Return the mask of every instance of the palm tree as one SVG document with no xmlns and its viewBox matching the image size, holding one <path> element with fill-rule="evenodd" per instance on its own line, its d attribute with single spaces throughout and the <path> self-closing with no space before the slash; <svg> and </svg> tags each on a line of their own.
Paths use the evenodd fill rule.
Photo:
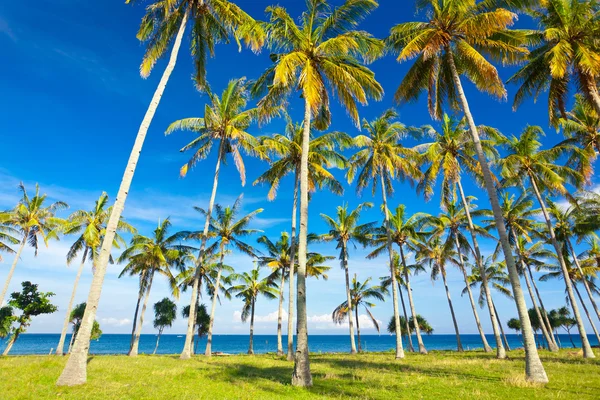
<svg viewBox="0 0 600 400">
<path fill-rule="evenodd" d="M 209 92 L 210 104 L 205 107 L 205 114 L 203 118 L 187 118 L 173 122 L 167 129 L 166 134 L 170 134 L 176 130 L 191 130 L 198 133 L 198 137 L 184 147 L 180 151 L 194 150 L 193 156 L 180 170 L 181 176 L 185 176 L 189 169 L 208 156 L 214 144 L 218 141 L 219 145 L 211 195 L 206 213 L 206 218 L 201 240 L 199 255 L 196 263 L 197 273 L 192 288 L 190 309 L 195 311 L 198 294 L 200 266 L 204 263 L 206 244 L 216 195 L 221 163 L 225 164 L 228 153 L 232 157 L 243 185 L 245 185 L 246 173 L 241 151 L 255 155 L 258 142 L 253 136 L 246 131 L 257 114 L 257 108 L 247 109 L 248 97 L 248 84 L 244 77 L 230 81 L 220 97 Z M 192 348 L 191 344 L 194 334 L 195 317 L 192 312 L 189 317 L 184 348 L 181 354 L 181 359 L 187 359 L 191 357 Z"/>
<path fill-rule="evenodd" d="M 467 131 L 467 122 L 464 117 L 460 120 L 456 120 L 444 114 L 442 119 L 441 132 L 437 132 L 433 127 L 427 126 L 422 129 L 429 135 L 433 137 L 434 142 L 419 145 L 415 148 L 423 153 L 425 161 L 428 165 L 423 178 L 417 187 L 417 191 L 423 192 L 427 201 L 433 194 L 433 190 L 440 174 L 442 175 L 441 194 L 442 206 L 446 206 L 455 192 L 454 185 L 458 188 L 469 232 L 471 236 L 475 258 L 478 264 L 482 258 L 475 227 L 473 223 L 469 205 L 462 186 L 462 172 L 465 171 L 479 183 L 481 179 L 481 168 L 475 157 L 476 151 Z M 497 346 L 497 358 L 501 359 L 507 357 L 502 344 L 496 316 L 492 307 L 488 306 L 488 309 Z M 488 159 L 494 159 L 498 157 L 498 153 L 494 145 L 494 141 L 489 139 L 481 140 L 481 145 Z M 499 137 L 500 133 L 488 127 L 480 126 L 478 130 L 493 138 Z M 484 280 L 482 284 L 487 297 L 487 305 L 492 304 L 491 294 L 489 292 L 485 274 L 482 274 Z M 484 346 L 485 351 L 491 351 L 478 321 L 477 323 Z M 471 295 L 469 295 L 476 320 L 479 320 Z"/>
<path fill-rule="evenodd" d="M 443 241 L 439 235 L 433 235 L 425 241 L 418 243 L 414 243 L 417 249 L 416 257 L 416 261 L 428 265 L 431 270 L 431 279 L 436 280 L 440 274 L 444 284 L 449 307 L 455 330 L 457 342 L 457 349 L 460 353 L 463 351 L 458 324 L 456 318 L 446 277 L 446 267 L 448 263 L 457 266 L 461 264 L 456 258 L 457 253 L 453 249 L 453 244 L 449 241 Z"/>
<path fill-rule="evenodd" d="M 56 355 L 63 355 L 64 344 L 70 321 L 72 321 L 71 314 L 80 278 L 86 261 L 89 260 L 95 265 L 99 252 L 102 239 L 106 232 L 106 226 L 109 216 L 112 211 L 112 207 L 106 208 L 108 201 L 108 196 L 104 191 L 95 203 L 95 207 L 89 211 L 79 210 L 70 215 L 66 222 L 63 233 L 67 235 L 77 234 L 79 235 L 70 248 L 67 254 L 67 264 L 69 264 L 83 251 L 80 265 L 76 275 L 70 300 L 68 304 L 61 334 L 56 350 Z M 118 231 L 130 233 L 135 233 L 135 229 L 130 225 L 121 219 L 117 227 Z M 116 232 L 114 239 L 113 247 L 118 248 L 126 243 L 120 235 Z"/>
<path fill-rule="evenodd" d="M 347 205 L 337 207 L 336 217 L 334 218 L 324 214 L 320 215 L 330 229 L 329 232 L 321 236 L 323 241 L 336 241 L 336 249 L 340 250 L 339 258 L 345 274 L 347 304 L 352 305 L 348 262 L 349 257 L 348 248 L 349 244 L 356 248 L 356 242 L 365 246 L 369 243 L 370 238 L 370 234 L 373 228 L 374 222 L 359 225 L 360 214 L 363 210 L 372 207 L 372 203 L 360 203 L 354 210 L 349 211 Z M 351 350 L 350 353 L 353 354 L 357 353 L 354 337 L 354 325 L 351 311 L 348 315 Z"/>
<path fill-rule="evenodd" d="M 539 137 L 544 134 L 540 127 L 530 126 L 525 128 L 520 137 L 509 138 L 504 141 L 504 145 L 507 149 L 509 154 L 500 160 L 501 173 L 506 185 L 517 184 L 524 185 L 525 181 L 528 181 L 535 194 L 545 220 L 550 240 L 554 248 L 560 266 L 562 270 L 568 295 L 573 309 L 574 318 L 578 321 L 578 327 L 582 341 L 583 357 L 588 358 L 595 358 L 594 354 L 589 344 L 573 291 L 572 285 L 562 252 L 562 247 L 557 240 L 551 219 L 541 193 L 544 189 L 564 195 L 568 193 L 565 184 L 571 183 L 577 186 L 581 183 L 582 177 L 578 172 L 567 166 L 556 165 L 555 161 L 565 152 L 565 147 L 556 147 L 542 151 Z"/>
<path fill-rule="evenodd" d="M 19 189 L 21 192 L 21 198 L 16 206 L 2 217 L 2 222 L 9 227 L 13 235 L 17 234 L 22 237 L 20 244 L 16 252 L 15 257 L 0 295 L 0 305 L 3 303 L 11 280 L 22 252 L 26 244 L 28 244 L 33 247 L 35 256 L 37 256 L 40 238 L 47 247 L 49 239 L 58 239 L 58 231 L 64 221 L 54 216 L 57 211 L 68 208 L 67 204 L 61 201 L 58 201 L 46 206 L 45 205 L 47 198 L 46 194 L 40 195 L 39 190 L 39 186 L 36 184 L 35 196 L 30 197 L 23 183 L 19 183 Z"/>
<path fill-rule="evenodd" d="M 140 275 L 141 292 L 145 295 L 138 323 L 135 315 L 136 327 L 132 344 L 128 356 L 137 356 L 141 332 L 145 313 L 153 282 L 154 275 L 157 273 L 166 277 L 169 283 L 173 295 L 177 298 L 179 294 L 179 290 L 173 269 L 180 266 L 179 262 L 183 254 L 191 252 L 194 248 L 180 244 L 181 232 L 170 235 L 171 222 L 168 218 L 158 224 L 151 237 L 136 235 L 131 239 L 129 247 L 123 251 L 118 260 L 119 263 L 127 262 L 119 277 L 126 275 Z"/>
<path fill-rule="evenodd" d="M 374 73 L 359 61 L 369 62 L 382 55 L 383 43 L 363 31 L 355 30 L 358 25 L 377 5 L 376 0 L 347 0 L 340 6 L 333 8 L 324 0 L 307 0 L 307 9 L 302 15 L 299 26 L 282 6 L 267 7 L 270 18 L 267 28 L 269 47 L 279 53 L 271 55 L 274 64 L 258 79 L 253 92 L 257 95 L 267 92 L 259 104 L 266 112 L 280 106 L 291 92 L 299 90 L 305 102 L 300 169 L 300 230 L 298 240 L 297 325 L 297 340 L 295 366 L 292 378 L 293 386 L 312 386 L 308 349 L 306 305 L 306 257 L 307 249 L 309 172 L 308 168 L 310 133 L 313 120 L 316 129 L 325 129 L 330 123 L 329 92 L 337 93 L 341 103 L 357 125 L 359 120 L 357 103 L 366 104 L 369 97 L 379 100 L 383 95 L 383 88 L 375 79 Z"/>
<path fill-rule="evenodd" d="M 354 310 L 356 321 L 357 330 L 358 352 L 362 352 L 360 337 L 359 312 L 359 307 L 362 305 L 372 323 L 379 333 L 379 324 L 369 309 L 376 305 L 368 300 L 373 299 L 383 301 L 385 300 L 383 294 L 384 289 L 379 286 L 369 286 L 371 278 L 367 278 L 364 282 L 359 282 L 355 273 L 350 291 L 350 298 L 351 302 L 345 301 L 335 308 L 332 314 L 332 320 L 336 323 L 341 324 Z"/>
<path fill-rule="evenodd" d="M 81 325 L 83 317 L 86 307 L 86 303 L 84 302 L 74 306 L 69 316 L 70 318 L 69 322 L 73 324 L 71 337 L 67 353 L 70 353 L 74 341 L 77 335 Z M 103 332 L 100 327 L 100 324 L 95 320 L 93 324 L 93 327 L 91 336 L 91 340 L 99 340 Z"/>
<path fill-rule="evenodd" d="M 598 113 L 600 113 L 600 98 L 597 87 L 597 81 L 600 76 L 600 53 L 596 43 L 600 28 L 597 23 L 597 2 L 593 0 L 572 1 L 564 0 L 547 0 L 538 3 L 541 5 L 527 12 L 537 20 L 540 28 L 530 34 L 530 42 L 536 46 L 531 52 L 525 65 L 510 78 L 508 82 L 515 82 L 521 84 L 514 98 L 514 108 L 516 108 L 529 96 L 538 97 L 541 92 L 548 90 L 549 117 L 552 123 L 556 123 L 559 117 L 565 117 L 565 108 L 569 87 L 573 81 Z"/>
<path fill-rule="evenodd" d="M 8 220 L 10 214 L 7 212 L 0 212 L 0 262 L 3 262 L 1 253 L 4 252 L 11 254 L 15 254 L 15 252 L 11 246 L 15 245 L 20 243 L 20 240 L 17 238 L 19 234 L 18 230 L 9 225 L 4 221 Z"/>
<path fill-rule="evenodd" d="M 228 36 L 234 36 L 238 42 L 241 38 L 255 51 L 262 47 L 264 35 L 259 25 L 236 5 L 226 0 L 159 0 L 147 7 L 147 14 L 143 17 L 137 37 L 148 44 L 140 70 L 142 77 L 148 76 L 158 59 L 163 56 L 172 41 L 173 45 L 167 65 L 140 126 L 125 169 L 113 209 L 110 216 L 96 267 L 98 272 L 94 275 L 88 298 L 86 311 L 91 315 L 86 316 L 72 354 L 57 382 L 58 385 L 72 386 L 85 383 L 87 378 L 87 360 L 92 323 L 95 317 L 111 249 L 124 206 L 147 133 L 174 67 L 187 25 L 188 19 L 191 19 L 193 27 L 192 31 L 191 50 L 195 60 L 196 80 L 200 87 L 205 86 L 205 63 L 207 52 L 213 55 L 215 43 L 227 41 Z M 126 0 L 132 3 L 136 0 Z"/>
<path fill-rule="evenodd" d="M 390 268 L 393 268 L 393 256 L 389 215 L 387 204 L 387 196 L 393 194 L 392 180 L 397 177 L 402 181 L 407 180 L 419 179 L 421 173 L 416 164 L 417 153 L 401 145 L 399 141 L 406 133 L 406 128 L 396 120 L 399 115 L 392 109 L 386 111 L 378 118 L 371 122 L 363 120 L 362 129 L 366 130 L 368 135 L 360 135 L 355 138 L 355 145 L 361 149 L 351 157 L 347 180 L 351 183 L 360 168 L 357 178 L 357 192 L 359 193 L 366 187 L 371 185 L 373 194 L 375 194 L 378 183 L 381 187 L 382 201 L 382 208 L 384 215 L 384 224 L 387 236 L 387 246 Z M 399 318 L 398 302 L 396 289 L 395 272 L 391 270 L 394 317 Z M 403 358 L 404 354 L 400 332 L 399 320 L 395 322 L 398 330 L 396 337 L 396 358 Z"/>
<path fill-rule="evenodd" d="M 429 214 L 417 213 L 407 218 L 405 206 L 399 203 L 394 213 L 390 215 L 389 221 L 391 242 L 396 244 L 399 248 L 402 267 L 400 271 L 403 277 L 403 282 L 406 287 L 412 318 L 416 318 L 417 314 L 412 295 L 412 291 L 410 283 L 410 274 L 409 267 L 406 262 L 404 247 L 423 236 L 423 233 L 420 229 L 421 220 Z M 388 230 L 385 226 L 382 231 L 374 234 L 374 243 L 379 246 L 366 257 L 373 258 L 382 252 L 387 250 Z M 415 331 L 420 353 L 427 354 L 420 332 L 419 326 L 417 324 Z M 398 266 L 393 258 L 394 266 Z M 411 341 L 409 334 L 409 346 Z M 392 281 L 390 275 L 390 285 Z M 400 295 L 402 300 L 402 295 L 400 290 Z"/>
<path fill-rule="evenodd" d="M 276 299 L 278 294 L 278 286 L 270 276 L 260 278 L 260 267 L 255 267 L 249 272 L 245 272 L 241 274 L 235 274 L 231 280 L 240 282 L 239 285 L 232 286 L 229 290 L 232 293 L 237 293 L 236 296 L 244 301 L 241 317 L 242 322 L 246 322 L 250 316 L 250 328 L 249 347 L 248 354 L 254 354 L 253 349 L 254 319 L 256 302 L 260 294 L 269 299 Z"/>
<path fill-rule="evenodd" d="M 507 264 L 515 301 L 521 323 L 526 354 L 526 377 L 529 381 L 545 383 L 548 379 L 538 354 L 516 266 L 506 231 L 502 220 L 501 211 L 494 183 L 477 128 L 462 86 L 461 75 L 466 75 L 479 90 L 499 98 L 506 97 L 506 90 L 496 68 L 486 59 L 486 55 L 505 64 L 516 63 L 529 51 L 522 45 L 526 33 L 509 29 L 518 16 L 505 7 L 517 5 L 522 1 L 512 0 L 480 1 L 468 0 L 449 1 L 434 0 L 425 0 L 418 3 L 428 12 L 429 21 L 403 23 L 393 27 L 387 44 L 398 53 L 398 62 L 417 57 L 395 94 L 396 101 L 415 101 L 424 90 L 428 92 L 430 114 L 438 120 L 442 116 L 444 103 L 448 103 L 452 108 L 461 109 L 466 118 L 482 173 L 485 186 L 497 225 L 498 234 Z"/>
<path fill-rule="evenodd" d="M 261 213 L 263 209 L 258 209 L 239 218 L 242 199 L 241 195 L 235 202 L 233 206 L 224 208 L 217 204 L 215 207 L 216 217 L 211 219 L 209 216 L 209 212 L 197 207 L 195 209 L 203 214 L 210 222 L 208 235 L 198 233 L 194 234 L 204 240 L 207 236 L 216 238 L 213 244 L 206 250 L 209 254 L 218 252 L 219 256 L 219 267 L 214 286 L 216 288 L 220 288 L 223 262 L 226 252 L 233 248 L 252 257 L 256 257 L 256 253 L 252 246 L 239 239 L 255 234 L 260 231 L 253 229 L 249 229 L 248 226 L 257 214 Z M 212 331 L 218 297 L 217 295 L 218 291 L 214 291 L 212 298 L 212 303 L 210 315 L 210 321 L 207 334 L 207 343 L 205 353 L 206 356 L 212 356 Z M 193 306 L 196 302 L 196 296 L 194 296 Z"/>
<path fill-rule="evenodd" d="M 171 327 L 177 315 L 177 307 L 175 303 L 167 297 L 154 304 L 155 318 L 153 324 L 155 329 L 158 329 L 157 341 L 153 353 L 155 355 L 159 345 L 160 338 L 163 332 L 166 327 Z"/>
<path fill-rule="evenodd" d="M 412 317 L 408 320 L 401 316 L 401 325 L 402 329 L 401 331 L 402 335 L 406 336 L 410 336 L 411 333 L 418 329 L 428 335 L 432 334 L 434 330 L 425 318 L 420 315 L 417 315 L 417 324 L 414 323 L 415 319 Z M 395 334 L 395 320 L 392 315 L 388 324 L 387 331 L 391 334 Z"/>
<path fill-rule="evenodd" d="M 269 200 L 273 200 L 276 195 L 281 179 L 288 174 L 294 174 L 294 190 L 292 210 L 291 233 L 289 293 L 288 316 L 288 332 L 293 332 L 294 298 L 294 281 L 296 258 L 296 246 L 297 208 L 299 177 L 302 157 L 301 153 L 303 129 L 302 125 L 293 123 L 288 119 L 285 130 L 285 134 L 275 134 L 270 137 L 261 138 L 260 150 L 264 153 L 275 156 L 278 160 L 272 163 L 269 169 L 255 180 L 254 184 L 265 183 L 271 186 L 268 195 Z M 309 191 L 313 192 L 324 186 L 335 194 L 343 194 L 343 187 L 331 173 L 328 168 L 347 169 L 347 159 L 336 150 L 337 145 L 341 148 L 348 147 L 352 140 L 349 136 L 341 132 L 331 132 L 310 140 L 309 146 L 308 167 L 309 179 L 308 183 Z M 288 334 L 287 358 L 291 362 L 294 358 L 293 335 Z"/>
</svg>

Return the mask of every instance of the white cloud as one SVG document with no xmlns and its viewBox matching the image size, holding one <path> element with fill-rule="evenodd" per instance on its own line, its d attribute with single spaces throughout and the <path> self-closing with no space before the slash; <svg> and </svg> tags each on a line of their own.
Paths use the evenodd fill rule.
<svg viewBox="0 0 600 400">
<path fill-rule="evenodd" d="M 122 318 L 120 319 L 111 317 L 109 318 L 101 318 L 100 321 L 101 325 L 108 325 L 112 327 L 119 327 L 131 325 L 131 320 L 127 318 Z"/>
</svg>

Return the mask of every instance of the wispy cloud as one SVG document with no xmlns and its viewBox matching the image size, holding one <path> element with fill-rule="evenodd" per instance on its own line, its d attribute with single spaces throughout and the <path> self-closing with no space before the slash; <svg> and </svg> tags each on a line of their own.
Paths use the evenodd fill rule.
<svg viewBox="0 0 600 400">
<path fill-rule="evenodd" d="M 18 41 L 17 37 L 14 32 L 9 25 L 7 20 L 4 19 L 0 17 L 0 33 L 6 35 L 11 40 L 16 43 Z"/>
</svg>

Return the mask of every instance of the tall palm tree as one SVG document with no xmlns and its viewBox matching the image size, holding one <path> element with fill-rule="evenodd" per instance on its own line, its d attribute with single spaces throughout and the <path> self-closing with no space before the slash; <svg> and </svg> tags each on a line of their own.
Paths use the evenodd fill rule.
<svg viewBox="0 0 600 400">
<path fill-rule="evenodd" d="M 424 160 L 428 165 L 423 178 L 417 187 L 417 191 L 423 192 L 427 200 L 432 196 L 434 187 L 441 173 L 442 176 L 441 191 L 442 206 L 448 203 L 455 192 L 454 186 L 458 187 L 468 228 L 471 238 L 476 261 L 479 264 L 482 258 L 475 227 L 473 223 L 469 205 L 462 186 L 462 174 L 464 170 L 479 183 L 481 182 L 481 168 L 475 157 L 476 151 L 467 131 L 467 122 L 465 118 L 456 120 L 444 114 L 442 120 L 440 133 L 430 126 L 424 127 L 424 131 L 434 138 L 433 142 L 418 145 L 416 149 L 424 154 Z M 491 295 L 489 291 L 485 274 L 480 274 L 483 278 L 483 289 L 486 294 L 489 314 L 497 346 L 497 358 L 501 359 L 507 357 L 502 344 L 496 316 L 493 309 Z M 486 139 L 480 141 L 488 160 L 498 158 L 494 140 Z M 480 126 L 479 130 L 492 138 L 500 136 L 498 132 L 488 127 Z M 477 323 L 486 351 L 491 351 L 487 343 L 479 322 Z M 469 295 L 476 320 L 479 320 L 470 292 Z M 482 269 L 482 265 L 477 265 Z"/>
<path fill-rule="evenodd" d="M 10 269 L 0 296 L 0 305 L 3 303 L 11 280 L 22 252 L 27 243 L 33 248 L 35 256 L 37 256 L 40 239 L 47 247 L 49 239 L 58 239 L 58 233 L 64 221 L 55 217 L 55 213 L 60 210 L 68 208 L 66 203 L 58 201 L 46 206 L 47 200 L 47 194 L 39 194 L 39 185 L 36 184 L 36 188 L 34 196 L 30 197 L 22 181 L 18 186 L 21 193 L 21 198 L 16 206 L 2 217 L 4 223 L 11 228 L 10 231 L 21 236 L 20 244 L 16 252 L 15 257 Z"/>
<path fill-rule="evenodd" d="M 417 58 L 395 93 L 396 101 L 415 101 L 423 91 L 428 92 L 430 114 L 435 118 L 441 118 L 445 103 L 456 109 L 461 109 L 466 118 L 496 222 L 499 237 L 506 261 L 521 324 L 526 355 L 526 379 L 533 382 L 546 383 L 548 379 L 538 354 L 518 273 L 507 234 L 503 222 L 498 198 L 488 162 L 462 84 L 461 75 L 466 75 L 475 85 L 478 90 L 499 98 L 506 97 L 506 90 L 496 68 L 486 59 L 486 55 L 505 64 L 515 63 L 529 52 L 522 44 L 526 35 L 522 32 L 509 29 L 518 16 L 508 9 L 524 2 L 516 0 L 477 1 L 473 0 L 445 1 L 441 0 L 423 0 L 418 4 L 428 12 L 429 21 L 403 23 L 393 27 L 387 44 L 397 53 L 399 62 Z"/>
<path fill-rule="evenodd" d="M 15 252 L 11 246 L 21 243 L 18 238 L 19 234 L 18 230 L 7 224 L 5 221 L 7 221 L 9 217 L 9 212 L 0 212 L 0 262 L 3 261 L 1 252 L 4 252 L 10 254 L 15 254 Z"/>
<path fill-rule="evenodd" d="M 192 247 L 180 244 L 181 238 L 181 233 L 170 234 L 171 222 L 168 218 L 158 224 L 151 237 L 136 235 L 131 239 L 129 247 L 123 251 L 118 260 L 119 263 L 127 262 L 119 277 L 126 275 L 140 275 L 143 282 L 144 299 L 132 344 L 128 356 L 138 356 L 139 342 L 145 314 L 155 274 L 160 274 L 167 278 L 173 295 L 177 298 L 179 294 L 179 290 L 173 269 L 178 267 L 182 254 L 194 251 Z"/>
<path fill-rule="evenodd" d="M 347 174 L 349 183 L 357 176 L 357 192 L 360 193 L 366 186 L 372 186 L 372 191 L 374 195 L 379 184 L 381 188 L 382 202 L 382 210 L 384 214 L 384 224 L 387 236 L 387 246 L 390 268 L 393 268 L 393 256 L 387 196 L 393 194 L 392 179 L 397 178 L 402 181 L 407 180 L 411 181 L 420 178 L 421 173 L 416 164 L 417 155 L 415 151 L 401 145 L 399 141 L 407 132 L 405 126 L 396 121 L 398 114 L 392 109 L 386 111 L 378 118 L 371 122 L 363 120 L 362 127 L 368 134 L 355 137 L 355 146 L 361 149 L 350 158 L 350 167 Z M 396 338 L 396 358 L 404 358 L 400 330 L 398 303 L 395 278 L 396 274 L 391 269 L 393 308 L 397 331 Z"/>
<path fill-rule="evenodd" d="M 376 305 L 368 300 L 374 299 L 381 301 L 385 300 L 383 293 L 384 289 L 379 286 L 368 286 L 372 278 L 368 278 L 363 282 L 358 281 L 355 273 L 353 278 L 350 293 L 350 303 L 346 300 L 335 308 L 332 314 L 332 320 L 336 323 L 340 324 L 354 311 L 356 320 L 357 332 L 358 352 L 362 352 L 360 337 L 359 312 L 359 306 L 363 307 L 372 323 L 379 333 L 379 323 L 369 309 Z"/>
<path fill-rule="evenodd" d="M 299 179 L 302 155 L 301 149 L 304 129 L 301 124 L 295 124 L 288 118 L 284 134 L 275 134 L 270 137 L 263 137 L 259 147 L 263 153 L 276 157 L 277 161 L 272 162 L 270 168 L 255 180 L 254 185 L 261 183 L 270 185 L 268 196 L 269 200 L 273 200 L 276 195 L 281 179 L 288 174 L 294 174 L 294 189 L 292 210 L 291 233 L 289 294 L 288 315 L 288 332 L 293 332 L 294 300 L 294 281 L 297 243 L 296 237 Z M 309 145 L 308 168 L 309 179 L 308 183 L 309 191 L 314 192 L 317 188 L 325 187 L 335 194 L 343 194 L 343 187 L 331 173 L 328 168 L 347 169 L 347 160 L 343 155 L 336 151 L 337 147 L 343 148 L 351 145 L 352 139 L 344 133 L 338 132 L 331 132 L 316 138 L 311 138 Z M 288 334 L 287 353 L 288 360 L 292 361 L 294 357 L 293 335 Z"/>
<path fill-rule="evenodd" d="M 597 81 L 600 76 L 600 51 L 597 45 L 597 38 L 599 33 L 597 0 L 572 1 L 568 0 L 547 0 L 537 3 L 540 5 L 527 12 L 537 20 L 540 28 L 530 34 L 530 40 L 535 46 L 528 58 L 527 63 L 508 80 L 520 84 L 514 100 L 515 109 L 529 96 L 537 98 L 541 92 L 548 90 L 549 117 L 551 122 L 556 124 L 559 117 L 565 117 L 565 108 L 569 88 L 573 82 L 600 115 L 600 97 L 597 87 Z"/>
<path fill-rule="evenodd" d="M 256 22 L 236 5 L 226 0 L 158 0 L 147 7 L 147 13 L 142 19 L 140 28 L 137 35 L 138 39 L 148 44 L 140 69 L 142 77 L 148 76 L 158 59 L 166 53 L 171 42 L 173 43 L 168 62 L 138 130 L 123 176 L 111 215 L 108 222 L 105 237 L 97 264 L 97 271 L 92 282 L 86 308 L 87 313 L 70 357 L 56 384 L 69 386 L 83 384 L 87 379 L 87 360 L 89 343 L 106 269 L 115 235 L 147 133 L 175 65 L 184 34 L 190 19 L 192 27 L 191 51 L 195 60 L 196 80 L 200 87 L 205 86 L 205 62 L 207 53 L 213 56 L 215 43 L 226 41 L 229 36 L 234 36 L 238 42 L 242 38 L 252 50 L 259 50 L 264 41 L 264 33 Z M 136 0 L 126 0 L 132 3 Z"/>
<path fill-rule="evenodd" d="M 358 25 L 377 5 L 376 0 L 347 0 L 340 6 L 332 8 L 326 0 L 306 0 L 307 9 L 302 15 L 298 25 L 282 6 L 267 7 L 270 18 L 267 28 L 269 47 L 277 52 L 270 57 L 274 63 L 257 81 L 253 92 L 257 95 L 267 92 L 259 104 L 265 111 L 278 107 L 291 92 L 298 90 L 305 102 L 300 169 L 300 230 L 298 239 L 297 324 L 297 340 L 295 364 L 292 380 L 294 386 L 312 386 L 308 349 L 306 305 L 306 255 L 307 249 L 309 176 L 308 165 L 310 134 L 313 121 L 316 129 L 325 129 L 330 123 L 329 93 L 337 93 L 343 107 L 347 110 L 355 123 L 359 122 L 357 103 L 366 104 L 369 98 L 382 99 L 383 89 L 375 79 L 375 74 L 360 62 L 370 62 L 382 55 L 383 43 L 363 31 L 355 30 Z"/>
<path fill-rule="evenodd" d="M 66 235 L 79 235 L 70 248 L 67 254 L 67 264 L 69 264 L 82 252 L 81 262 L 76 275 L 70 300 L 68 304 L 61 334 L 56 350 L 56 355 L 63 355 L 64 344 L 71 319 L 71 314 L 80 278 L 86 261 L 89 260 L 95 265 L 99 252 L 102 239 L 106 232 L 106 224 L 112 211 L 112 207 L 106 208 L 108 201 L 108 196 L 104 191 L 95 203 L 95 207 L 91 211 L 78 210 L 71 214 L 67 220 L 63 232 Z M 117 227 L 118 231 L 130 233 L 135 233 L 135 229 L 121 218 Z M 120 235 L 116 232 L 114 239 L 113 247 L 118 248 L 126 243 Z"/>
<path fill-rule="evenodd" d="M 230 154 L 240 175 L 241 183 L 245 185 L 246 175 L 245 166 L 241 154 L 242 150 L 248 154 L 257 155 L 256 150 L 258 142 L 247 130 L 257 115 L 257 108 L 247 109 L 248 99 L 248 84 L 244 77 L 230 81 L 220 96 L 209 92 L 210 104 L 205 106 L 204 118 L 187 118 L 173 122 L 167 129 L 166 134 L 170 134 L 176 130 L 191 130 L 198 133 L 198 137 L 184 147 L 180 151 L 194 150 L 194 153 L 189 161 L 180 170 L 181 176 L 185 176 L 189 169 L 208 156 L 215 142 L 219 142 L 211 195 L 206 213 L 206 218 L 196 265 L 197 272 L 192 289 L 190 307 L 191 312 L 189 317 L 185 343 L 181 356 L 183 360 L 191 357 L 192 348 L 191 344 L 194 334 L 196 302 L 198 295 L 199 277 L 200 266 L 204 263 L 205 252 L 217 188 L 221 163 L 225 164 L 228 154 Z"/>
<path fill-rule="evenodd" d="M 542 197 L 542 191 L 546 190 L 564 195 L 568 193 L 565 184 L 570 183 L 578 187 L 582 180 L 581 174 L 569 167 L 557 165 L 556 161 L 565 151 L 565 147 L 558 147 L 542 150 L 539 138 L 543 133 L 540 127 L 530 126 L 525 128 L 520 137 L 512 137 L 505 140 L 504 144 L 509 154 L 499 161 L 501 172 L 505 185 L 518 184 L 523 185 L 528 181 L 541 208 L 542 214 L 546 223 L 550 241 L 554 248 L 560 266 L 562 270 L 567 291 L 573 311 L 574 317 L 577 321 L 582 342 L 583 356 L 590 359 L 595 357 L 588 340 L 583 322 L 579 312 L 566 264 L 563 255 L 562 247 L 556 237 L 552 221 L 545 202 Z"/>
<path fill-rule="evenodd" d="M 219 268 L 215 282 L 214 287 L 219 288 L 221 284 L 222 265 L 227 251 L 234 249 L 252 257 L 257 257 L 254 248 L 250 245 L 242 241 L 241 239 L 259 232 L 258 230 L 247 228 L 257 214 L 261 213 L 263 209 L 258 209 L 241 217 L 239 215 L 241 207 L 242 197 L 240 196 L 232 206 L 223 208 L 221 205 L 215 205 L 216 217 L 211 219 L 207 210 L 196 207 L 196 210 L 202 213 L 210 222 L 208 235 L 197 233 L 196 235 L 205 240 L 206 236 L 215 238 L 215 242 L 206 250 L 209 254 L 218 252 L 219 256 Z M 212 298 L 212 304 L 210 314 L 210 321 L 207 334 L 207 343 L 205 353 L 206 356 L 212 356 L 212 333 L 218 297 L 217 295 L 218 291 L 214 291 Z"/>
<path fill-rule="evenodd" d="M 347 205 L 342 206 L 338 206 L 335 218 L 321 213 L 321 216 L 329 228 L 329 232 L 321 236 L 323 241 L 336 241 L 336 249 L 340 250 L 339 258 L 345 274 L 346 292 L 346 302 L 352 306 L 350 281 L 348 263 L 349 258 L 348 247 L 350 244 L 356 248 L 356 243 L 367 246 L 370 239 L 370 235 L 375 223 L 359 224 L 360 216 L 362 211 L 372 207 L 372 203 L 361 203 L 353 210 L 349 211 Z M 357 351 L 354 336 L 354 323 L 352 313 L 348 313 L 349 331 L 351 348 L 350 353 L 354 355 Z"/>
<path fill-rule="evenodd" d="M 232 279 L 241 283 L 232 287 L 228 290 L 232 293 L 237 293 L 236 296 L 244 301 L 241 316 L 242 322 L 246 322 L 250 316 L 250 326 L 249 347 L 248 354 L 254 354 L 253 347 L 254 323 L 255 308 L 257 299 L 261 295 L 269 299 L 276 299 L 278 294 L 278 286 L 270 276 L 260 278 L 260 267 L 257 266 L 250 271 L 239 274 L 235 274 Z"/>
</svg>

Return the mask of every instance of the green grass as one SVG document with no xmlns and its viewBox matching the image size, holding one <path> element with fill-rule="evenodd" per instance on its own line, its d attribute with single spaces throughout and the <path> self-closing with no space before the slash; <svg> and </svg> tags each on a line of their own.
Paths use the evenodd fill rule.
<svg viewBox="0 0 600 400">
<path fill-rule="evenodd" d="M 598 399 L 600 395 L 600 361 L 583 359 L 574 351 L 563 350 L 559 354 L 541 353 L 551 382 L 543 387 L 525 383 L 523 353 L 518 351 L 510 352 L 510 360 L 495 360 L 493 356 L 480 352 L 432 352 L 428 355 L 408 354 L 405 360 L 394 361 L 392 353 L 375 353 L 352 356 L 344 354 L 311 355 L 314 387 L 310 389 L 295 388 L 289 385 L 293 364 L 273 355 L 215 357 L 208 359 L 201 356 L 183 362 L 175 356 L 140 356 L 133 358 L 122 356 L 92 356 L 88 365 L 88 383 L 83 386 L 68 388 L 54 386 L 66 359 L 53 356 L 20 356 L 0 358 L 0 398 L 5 399 L 150 399 L 222 399 L 339 398 L 388 399 L 396 398 L 479 399 Z"/>
</svg>

